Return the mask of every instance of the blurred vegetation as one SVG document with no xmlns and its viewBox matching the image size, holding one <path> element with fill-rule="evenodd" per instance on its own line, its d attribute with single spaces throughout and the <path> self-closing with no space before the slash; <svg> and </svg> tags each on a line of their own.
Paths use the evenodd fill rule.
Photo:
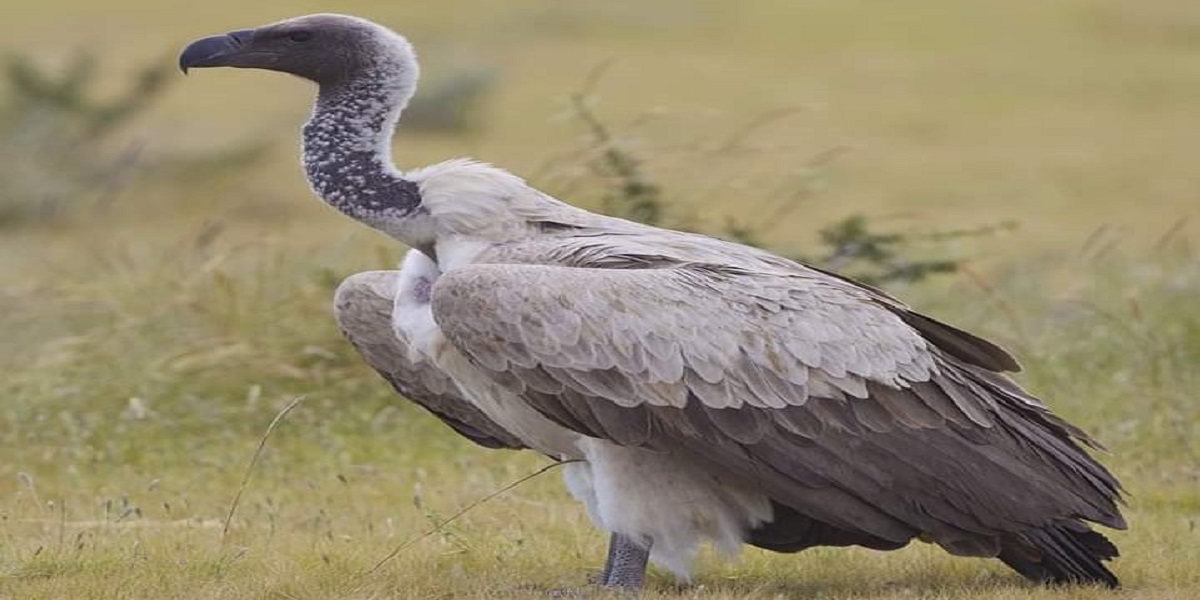
<svg viewBox="0 0 1200 600">
<path fill-rule="evenodd" d="M 80 204 L 86 201 L 103 203 L 126 184 L 140 153 L 140 145 L 130 144 L 113 151 L 102 147 L 112 135 L 153 102 L 167 84 L 166 70 L 161 64 L 147 65 L 126 82 L 125 89 L 113 99 L 102 101 L 94 98 L 97 64 L 95 55 L 80 52 L 57 77 L 38 67 L 28 55 L 10 54 L 4 64 L 4 98 L 0 99 L 0 185 L 0 225 L 53 216 L 64 210 L 68 204 Z"/>
<path fill-rule="evenodd" d="M 414 97 L 405 111 L 402 123 L 404 131 L 419 131 L 458 134 L 470 132 L 482 126 L 483 105 L 488 95 L 492 93 L 498 80 L 497 74 L 494 69 L 482 66 L 451 65 L 441 69 L 425 69 L 433 74 L 422 81 L 419 93 Z"/>
<path fill-rule="evenodd" d="M 104 101 L 95 94 L 98 57 L 89 53 L 78 53 L 56 77 L 24 55 L 9 55 L 5 68 L 7 96 L 0 105 L 0 136 L 8 141 L 0 149 L 0 225 L 53 217 L 72 205 L 105 206 L 129 181 L 135 170 L 143 167 L 140 142 L 113 148 L 118 133 L 153 104 L 166 88 L 168 68 L 157 61 L 140 67 L 126 82 L 122 92 Z M 993 232 L 997 227 L 915 234 L 904 232 L 881 232 L 863 214 L 853 214 L 819 229 L 819 249 L 816 253 L 794 254 L 790 257 L 822 268 L 840 270 L 866 283 L 915 282 L 934 274 L 954 272 L 959 262 L 951 258 L 924 259 L 907 256 L 912 244 L 934 240 L 944 241 Z M 572 95 L 573 112 L 592 136 L 596 152 L 586 160 L 588 169 L 606 186 L 601 196 L 601 212 L 653 225 L 687 229 L 690 224 L 679 218 L 663 185 L 649 178 L 637 154 L 622 144 L 590 106 L 585 91 Z M 406 110 L 403 125 L 409 130 L 463 133 L 480 125 L 481 104 L 496 82 L 495 72 L 485 67 L 457 67 L 431 82 Z M 244 147 L 197 156 L 158 161 L 154 170 L 156 178 L 194 179 L 249 166 L 270 144 L 257 141 Z M 752 225 L 731 219 L 712 234 L 748 244 L 764 247 L 763 236 L 794 208 L 794 203 L 778 208 L 768 224 Z M 598 68 L 588 80 L 588 90 L 602 71 Z M 819 169 L 832 152 L 808 167 Z"/>
<path fill-rule="evenodd" d="M 156 104 L 170 85 L 173 68 L 158 60 L 137 67 L 115 94 L 100 94 L 99 56 L 89 52 L 78 52 L 60 69 L 41 66 L 28 55 L 13 53 L 5 57 L 0 85 L 0 206 L 0 227 L 49 220 L 79 208 L 103 209 L 138 176 L 143 175 L 167 186 L 238 173 L 256 164 L 275 140 L 259 139 L 201 153 L 173 154 L 159 147 L 147 157 L 145 140 L 130 140 L 129 126 Z M 484 67 L 459 67 L 431 81 L 407 110 L 404 122 L 406 129 L 447 133 L 465 133 L 480 126 L 481 105 L 495 84 L 495 71 Z"/>
<path fill-rule="evenodd" d="M 801 200 L 811 197 L 817 187 L 811 183 L 822 178 L 823 171 L 839 152 L 833 149 L 819 154 L 803 166 L 804 177 L 796 184 L 804 188 L 785 195 L 763 220 L 730 219 L 714 230 L 706 230 L 679 214 L 678 204 L 662 184 L 654 180 L 637 154 L 617 137 L 592 107 L 588 92 L 607 65 L 600 65 L 589 77 L 582 91 L 571 95 L 571 112 L 586 128 L 592 146 L 585 158 L 587 170 L 601 185 L 599 210 L 605 214 L 652 225 L 706 233 L 745 244 L 771 249 L 765 239 L 775 229 L 786 224 L 787 218 L 799 208 Z M 880 231 L 868 216 L 855 213 L 818 228 L 817 250 L 806 252 L 790 252 L 773 249 L 788 258 L 823 269 L 839 272 L 869 285 L 918 282 L 934 275 L 956 272 L 961 260 L 942 256 L 924 258 L 920 252 L 928 253 L 929 249 L 916 246 L 944 246 L 947 242 L 1014 229 L 1017 223 L 1011 221 L 969 229 L 941 230 L 922 232 Z M 734 135 L 739 137 L 750 132 L 744 131 Z"/>
<path fill-rule="evenodd" d="M 120 91 L 106 98 L 100 92 L 99 56 L 89 52 L 77 52 L 61 70 L 40 66 L 31 56 L 13 53 L 5 58 L 0 89 L 5 93 L 0 99 L 0 203 L 0 226 L 54 218 L 80 206 L 103 210 L 139 173 L 150 172 L 158 182 L 169 184 L 249 167 L 263 155 L 270 141 L 256 141 L 211 152 L 172 156 L 164 154 L 148 159 L 144 155 L 145 141 L 128 139 L 128 127 L 158 101 L 169 86 L 172 69 L 161 60 L 141 65 L 122 83 Z"/>
</svg>

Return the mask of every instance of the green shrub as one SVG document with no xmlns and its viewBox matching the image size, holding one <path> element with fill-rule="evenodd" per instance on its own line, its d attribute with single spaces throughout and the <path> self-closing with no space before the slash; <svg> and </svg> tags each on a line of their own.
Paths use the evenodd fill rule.
<svg viewBox="0 0 1200 600">
<path fill-rule="evenodd" d="M 172 181 L 200 173 L 244 168 L 264 153 L 267 143 L 256 142 L 208 153 L 177 156 L 157 156 L 147 161 L 140 141 L 130 141 L 121 133 L 160 98 L 170 82 L 171 66 L 157 60 L 139 67 L 120 87 L 119 92 L 103 99 L 96 90 L 100 82 L 97 56 L 78 52 L 58 73 L 38 65 L 27 55 L 13 54 L 4 59 L 0 81 L 5 96 L 0 97 L 0 227 L 57 217 L 74 208 L 89 206 L 101 209 L 128 186 L 133 176 L 153 163 L 155 175 Z"/>
<path fill-rule="evenodd" d="M 898 282 L 916 282 L 936 274 L 955 272 L 961 262 L 953 257 L 920 258 L 917 246 L 942 243 L 957 239 L 988 234 L 1016 226 L 1008 222 L 961 230 L 941 230 L 925 233 L 882 231 L 864 214 L 852 214 L 818 229 L 818 247 L 813 251 L 799 254 L 783 252 L 785 256 L 806 264 L 843 273 L 867 284 L 876 285 Z M 642 160 L 618 138 L 590 106 L 588 91 L 605 68 L 603 64 L 590 76 L 584 90 L 571 96 L 571 113 L 586 128 L 590 147 L 584 159 L 587 174 L 600 183 L 600 211 L 606 214 L 653 225 L 682 229 L 696 229 L 686 219 L 680 218 L 668 192 L 647 173 Z M 805 166 L 806 172 L 799 185 L 807 187 L 785 200 L 786 204 L 770 211 L 772 218 L 758 225 L 731 220 L 714 230 L 697 229 L 704 233 L 758 247 L 768 247 L 764 241 L 772 228 L 779 225 L 800 199 L 809 197 L 816 187 L 813 182 L 821 178 L 829 163 L 841 153 L 835 149 L 817 154 Z"/>
</svg>

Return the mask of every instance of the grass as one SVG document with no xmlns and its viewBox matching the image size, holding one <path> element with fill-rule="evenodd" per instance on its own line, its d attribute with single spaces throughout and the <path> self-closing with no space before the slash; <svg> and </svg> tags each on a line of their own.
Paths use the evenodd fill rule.
<svg viewBox="0 0 1200 600">
<path fill-rule="evenodd" d="M 931 313 L 985 334 L 1016 350 L 1027 368 L 1021 380 L 1111 447 L 1105 459 L 1130 490 L 1130 531 L 1112 534 L 1124 554 L 1113 566 L 1127 586 L 1120 592 L 1032 587 L 994 563 L 952 557 L 922 544 L 894 553 L 829 549 L 787 556 L 748 550 L 737 564 L 705 557 L 694 586 L 680 589 L 656 573 L 648 596 L 674 598 L 1194 598 L 1200 596 L 1200 401 L 1200 273 L 1194 226 L 1172 224 L 1197 216 L 1194 99 L 1200 91 L 1200 12 L 1183 0 L 1030 3 L 918 1 L 897 9 L 866 2 L 631 3 L 471 2 L 450 13 L 402 3 L 348 2 L 338 8 L 392 22 L 423 43 L 450 40 L 493 61 L 501 81 L 481 131 L 465 137 L 401 134 L 396 156 L 408 166 L 465 153 L 502 164 L 553 188 L 568 178 L 581 129 L 558 115 L 591 66 L 615 59 L 597 90 L 600 111 L 638 150 L 655 180 L 704 222 L 753 211 L 791 193 L 811 157 L 842 147 L 820 188 L 767 241 L 786 251 L 803 249 L 830 219 L 859 211 L 918 231 L 1017 220 L 1014 232 L 954 242 L 946 251 L 971 258 L 964 273 L 893 291 Z M 536 456 L 478 450 L 387 390 L 338 337 L 327 312 L 333 285 L 350 272 L 393 265 L 400 249 L 317 206 L 303 187 L 290 141 L 253 173 L 209 185 L 134 187 L 104 214 L 6 232 L 0 238 L 0 470 L 0 598 L 380 598 L 537 597 L 547 588 L 578 586 L 603 560 L 603 542 L 551 472 L 478 507 L 367 575 L 373 564 L 467 505 L 545 465 Z M 220 1 L 186 8 L 133 0 L 103 6 L 57 0 L 6 17 L 0 40 L 51 59 L 89 41 L 136 65 L 199 35 L 316 9 L 306 1 L 256 6 Z M 308 108 L 302 84 L 282 78 L 233 71 L 203 73 L 176 84 L 164 103 L 138 126 L 150 153 L 168 147 L 216 148 L 261 136 L 289 140 Z M 268 423 L 297 397 L 303 397 L 267 440 L 224 539 L 223 521 Z M 799 107 L 799 112 L 725 143 L 768 111 Z"/>
<path fill-rule="evenodd" d="M 240 247 L 235 257 L 217 240 L 204 252 L 136 258 L 119 265 L 89 264 L 105 293 L 66 276 L 22 311 L 6 311 L 6 328 L 18 322 L 34 328 L 41 313 L 83 332 L 37 349 L 32 366 L 12 370 L 5 383 L 4 433 L 2 591 L 18 598 L 113 597 L 280 598 L 526 596 L 533 590 L 578 584 L 601 561 L 603 542 L 549 474 L 467 513 L 445 530 L 409 547 L 377 571 L 363 575 L 375 563 L 465 505 L 540 467 L 534 456 L 478 451 L 386 391 L 340 342 L 325 316 L 329 270 L 348 258 L 302 252 L 284 263 L 282 241 Z M 1197 589 L 1195 527 L 1200 515 L 1200 442 L 1194 434 L 1200 408 L 1189 394 L 1200 382 L 1200 317 L 1190 304 L 1200 288 L 1195 251 L 1176 247 L 1147 257 L 1054 258 L 1037 268 L 990 274 L 985 285 L 965 280 L 911 290 L 921 305 L 990 333 L 1019 349 L 1028 366 L 1027 382 L 1064 414 L 1108 442 L 1114 454 L 1106 458 L 1131 490 L 1130 531 L 1113 534 L 1125 555 L 1116 565 L 1132 598 L 1184 598 Z M 788 557 L 752 551 L 734 565 L 705 561 L 696 587 L 673 593 L 666 577 L 655 580 L 655 593 L 670 597 L 818 596 L 835 598 L 956 597 L 1013 598 L 1090 597 L 1098 591 L 1054 591 L 1028 586 L 998 566 L 919 546 L 897 553 L 829 549 Z M 300 393 L 306 397 L 274 430 L 224 540 L 221 524 L 264 429 Z"/>
</svg>

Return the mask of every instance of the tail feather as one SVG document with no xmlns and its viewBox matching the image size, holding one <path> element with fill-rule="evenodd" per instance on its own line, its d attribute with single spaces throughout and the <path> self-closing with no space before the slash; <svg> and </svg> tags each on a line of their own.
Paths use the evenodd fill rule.
<svg viewBox="0 0 1200 600">
<path fill-rule="evenodd" d="M 895 550 L 908 544 L 907 540 L 898 542 L 884 539 L 865 533 L 842 529 L 820 521 L 806 517 L 788 506 L 772 502 L 774 518 L 771 522 L 761 524 L 748 532 L 747 543 L 758 547 L 777 552 L 796 552 L 816 546 L 846 546 L 857 545 L 878 550 Z"/>
<path fill-rule="evenodd" d="M 999 556 L 1002 561 L 1026 577 L 1040 582 L 1062 584 L 1099 583 L 1111 588 L 1120 586 L 1117 577 L 1104 566 L 1103 562 L 1118 556 L 1118 549 L 1104 536 L 1076 523 L 1049 526 L 1025 531 L 1015 536 L 1016 539 L 1005 544 Z"/>
</svg>

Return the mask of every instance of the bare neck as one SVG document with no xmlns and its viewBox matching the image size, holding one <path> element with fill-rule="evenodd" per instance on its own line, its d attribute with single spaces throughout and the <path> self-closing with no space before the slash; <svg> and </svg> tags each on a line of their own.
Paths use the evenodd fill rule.
<svg viewBox="0 0 1200 600">
<path fill-rule="evenodd" d="M 389 229 L 388 225 L 409 216 L 420 209 L 421 198 L 416 184 L 404 178 L 392 164 L 390 148 L 393 134 L 400 114 L 413 92 L 413 84 L 395 76 L 394 70 L 375 66 L 357 76 L 335 84 L 322 86 L 311 118 L 303 129 L 303 162 L 307 177 L 315 193 L 328 204 L 352 218 L 379 229 Z"/>
</svg>

